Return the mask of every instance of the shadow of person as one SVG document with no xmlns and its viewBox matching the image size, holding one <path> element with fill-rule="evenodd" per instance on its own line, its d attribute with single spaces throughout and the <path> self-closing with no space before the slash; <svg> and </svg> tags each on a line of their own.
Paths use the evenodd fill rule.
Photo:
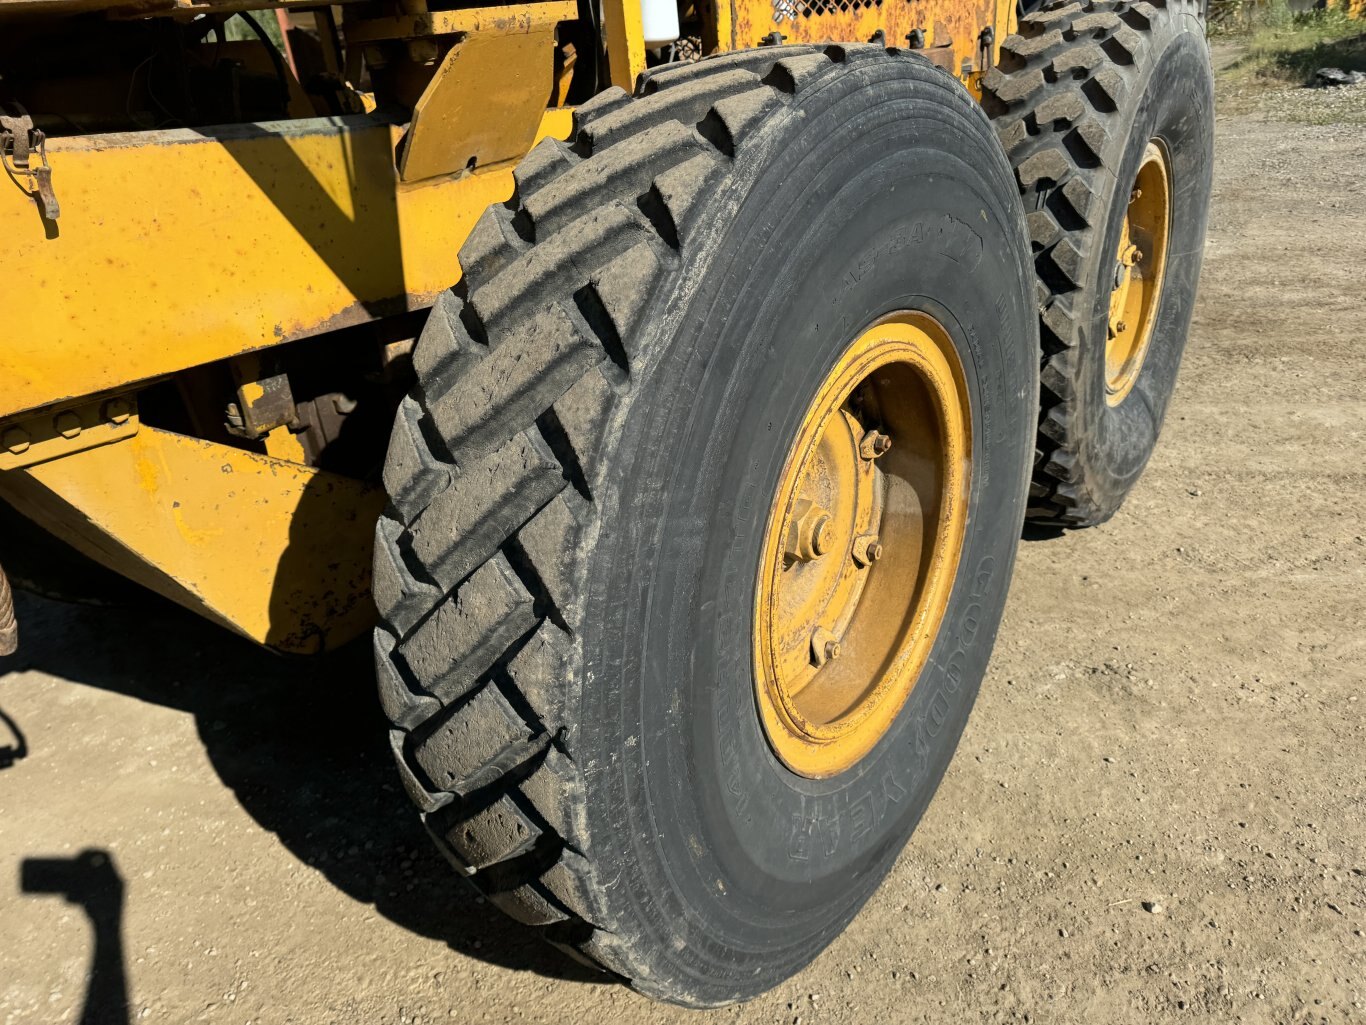
<svg viewBox="0 0 1366 1025">
<path fill-rule="evenodd" d="M 125 1025 L 128 1021 L 128 990 L 122 938 L 122 921 L 124 902 L 124 882 L 108 851 L 88 849 L 73 857 L 25 858 L 20 864 L 20 888 L 23 893 L 57 895 L 82 908 L 90 920 L 93 931 L 93 950 L 84 1006 L 78 1021 L 79 1025 Z"/>
<path fill-rule="evenodd" d="M 148 592 L 113 609 L 71 605 L 22 593 L 15 595 L 24 639 L 17 655 L 0 659 L 0 674 L 26 667 L 193 714 L 202 744 L 217 774 L 255 821 L 275 835 L 290 852 L 352 898 L 368 904 L 400 926 L 446 943 L 460 954 L 502 966 L 570 980 L 606 982 L 606 977 L 582 966 L 499 914 L 447 866 L 424 832 L 392 768 L 384 722 L 375 696 L 368 638 L 316 659 L 288 659 L 272 654 Z"/>
</svg>

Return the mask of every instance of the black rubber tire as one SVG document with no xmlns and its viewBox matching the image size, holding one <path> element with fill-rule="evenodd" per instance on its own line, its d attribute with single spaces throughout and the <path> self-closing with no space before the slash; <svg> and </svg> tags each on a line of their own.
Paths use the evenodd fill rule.
<svg viewBox="0 0 1366 1025">
<path fill-rule="evenodd" d="M 374 591 L 384 622 L 375 637 L 381 696 L 404 783 L 448 857 L 502 910 L 652 996 L 699 1007 L 753 997 L 800 969 L 840 932 L 886 873 L 937 787 L 971 707 L 999 623 L 1024 509 L 1036 396 L 1037 340 L 1028 245 L 1009 167 L 982 112 L 956 81 L 909 52 L 833 47 L 762 48 L 647 74 L 635 99 L 611 89 L 577 110 L 574 144 L 543 141 L 516 170 L 517 196 L 486 212 L 461 252 L 465 283 L 439 300 L 414 353 L 421 383 L 399 414 L 384 478 L 393 502 L 378 528 Z M 764 522 L 795 425 L 840 351 L 882 313 L 905 307 L 929 309 L 949 328 L 967 372 L 974 428 L 970 523 L 952 600 L 926 670 L 889 736 L 854 770 L 823 782 L 792 775 L 769 751 L 755 708 L 748 635 Z"/>
<path fill-rule="evenodd" d="M 1028 515 L 1031 520 L 1071 527 L 1099 524 L 1116 513 L 1152 455 L 1173 391 L 1191 320 L 1204 245 L 1213 167 L 1213 82 L 1201 4 L 1195 0 L 1089 0 L 1083 3 L 1054 0 L 1024 19 L 1002 46 L 1000 66 L 983 77 L 983 103 L 1014 166 L 1026 210 L 1038 279 L 1042 350 L 1040 418 Z M 1114 262 L 1129 192 L 1149 139 L 1163 139 L 1170 155 L 1173 199 L 1166 274 L 1147 354 L 1133 391 L 1114 408 L 1105 401 L 1105 344 Z"/>
</svg>

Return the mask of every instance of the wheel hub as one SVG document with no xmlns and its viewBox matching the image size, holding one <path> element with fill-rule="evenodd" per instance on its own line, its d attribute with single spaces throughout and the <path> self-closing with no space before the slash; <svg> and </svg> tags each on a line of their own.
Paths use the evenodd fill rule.
<svg viewBox="0 0 1366 1025">
<path fill-rule="evenodd" d="M 857 763 L 881 739 L 910 695 L 939 627 L 955 575 L 965 527 L 971 452 L 969 404 L 961 365 L 947 333 L 933 318 L 921 313 L 898 313 L 874 325 L 845 350 L 822 384 L 789 451 L 765 533 L 755 609 L 756 699 L 774 753 L 793 771 L 816 779 L 834 775 Z"/>
<path fill-rule="evenodd" d="M 1114 407 L 1123 401 L 1137 381 L 1151 338 L 1165 271 L 1170 220 L 1170 179 L 1166 149 L 1157 139 L 1148 144 L 1132 188 L 1116 256 L 1114 283 L 1110 298 L 1106 351 L 1106 380 L 1107 402 Z"/>
</svg>

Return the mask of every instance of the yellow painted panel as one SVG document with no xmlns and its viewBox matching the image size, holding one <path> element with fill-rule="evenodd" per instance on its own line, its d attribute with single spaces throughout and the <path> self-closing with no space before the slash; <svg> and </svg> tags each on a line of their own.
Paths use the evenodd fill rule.
<svg viewBox="0 0 1366 1025">
<path fill-rule="evenodd" d="M 281 460 L 144 426 L 134 437 L 24 469 L 0 472 L 0 497 L 99 562 L 258 642 L 287 652 L 310 653 L 333 648 L 365 631 L 375 619 L 369 589 L 373 529 L 384 502 L 382 492 L 350 479 Z"/>
<path fill-rule="evenodd" d="M 618 86 L 629 92 L 633 91 L 636 78 L 645 68 L 645 53 L 640 0 L 605 0 L 602 7 L 611 84 Z"/>
<path fill-rule="evenodd" d="M 460 277 L 456 251 L 485 207 L 512 194 L 509 169 L 411 184 L 398 183 L 392 160 L 401 129 L 364 116 L 267 124 L 53 139 L 47 145 L 63 216 L 56 222 L 43 222 L 35 202 L 6 180 L 0 190 L 0 254 L 4 267 L 5 344 L 0 347 L 0 420 L 25 410 L 96 393 L 377 316 L 423 307 Z M 537 136 L 565 128 L 566 114 L 550 111 Z"/>
<path fill-rule="evenodd" d="M 469 36 L 480 34 L 496 35 L 525 33 L 563 21 L 572 21 L 578 19 L 578 6 L 575 0 L 550 0 L 544 2 L 409 13 L 390 17 L 364 17 L 348 23 L 344 29 L 348 45 L 379 40 L 454 34 Z"/>
<path fill-rule="evenodd" d="M 532 23 L 525 31 L 502 34 L 472 34 L 452 46 L 414 108 L 412 121 L 400 158 L 400 173 L 403 181 L 418 181 L 476 166 L 483 168 L 520 160 L 533 144 L 540 114 L 553 87 L 554 23 Z"/>
</svg>

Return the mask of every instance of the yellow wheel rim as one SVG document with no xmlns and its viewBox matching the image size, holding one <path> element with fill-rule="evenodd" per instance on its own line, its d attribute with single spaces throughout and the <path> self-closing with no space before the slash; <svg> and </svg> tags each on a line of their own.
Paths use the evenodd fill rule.
<svg viewBox="0 0 1366 1025">
<path fill-rule="evenodd" d="M 1159 140 L 1148 143 L 1131 192 L 1116 258 L 1113 289 L 1111 293 L 1106 351 L 1106 379 L 1107 403 L 1117 406 L 1129 395 L 1140 373 L 1151 339 L 1165 272 L 1170 221 L 1170 179 L 1166 149 Z"/>
<path fill-rule="evenodd" d="M 771 747 L 792 771 L 811 778 L 831 777 L 853 766 L 881 740 L 914 689 L 942 620 L 956 573 L 966 525 L 972 444 L 969 404 L 961 363 L 945 330 L 928 314 L 908 312 L 892 315 L 869 328 L 844 351 L 819 388 L 787 456 L 765 531 L 754 614 L 754 653 L 757 706 Z"/>
</svg>

